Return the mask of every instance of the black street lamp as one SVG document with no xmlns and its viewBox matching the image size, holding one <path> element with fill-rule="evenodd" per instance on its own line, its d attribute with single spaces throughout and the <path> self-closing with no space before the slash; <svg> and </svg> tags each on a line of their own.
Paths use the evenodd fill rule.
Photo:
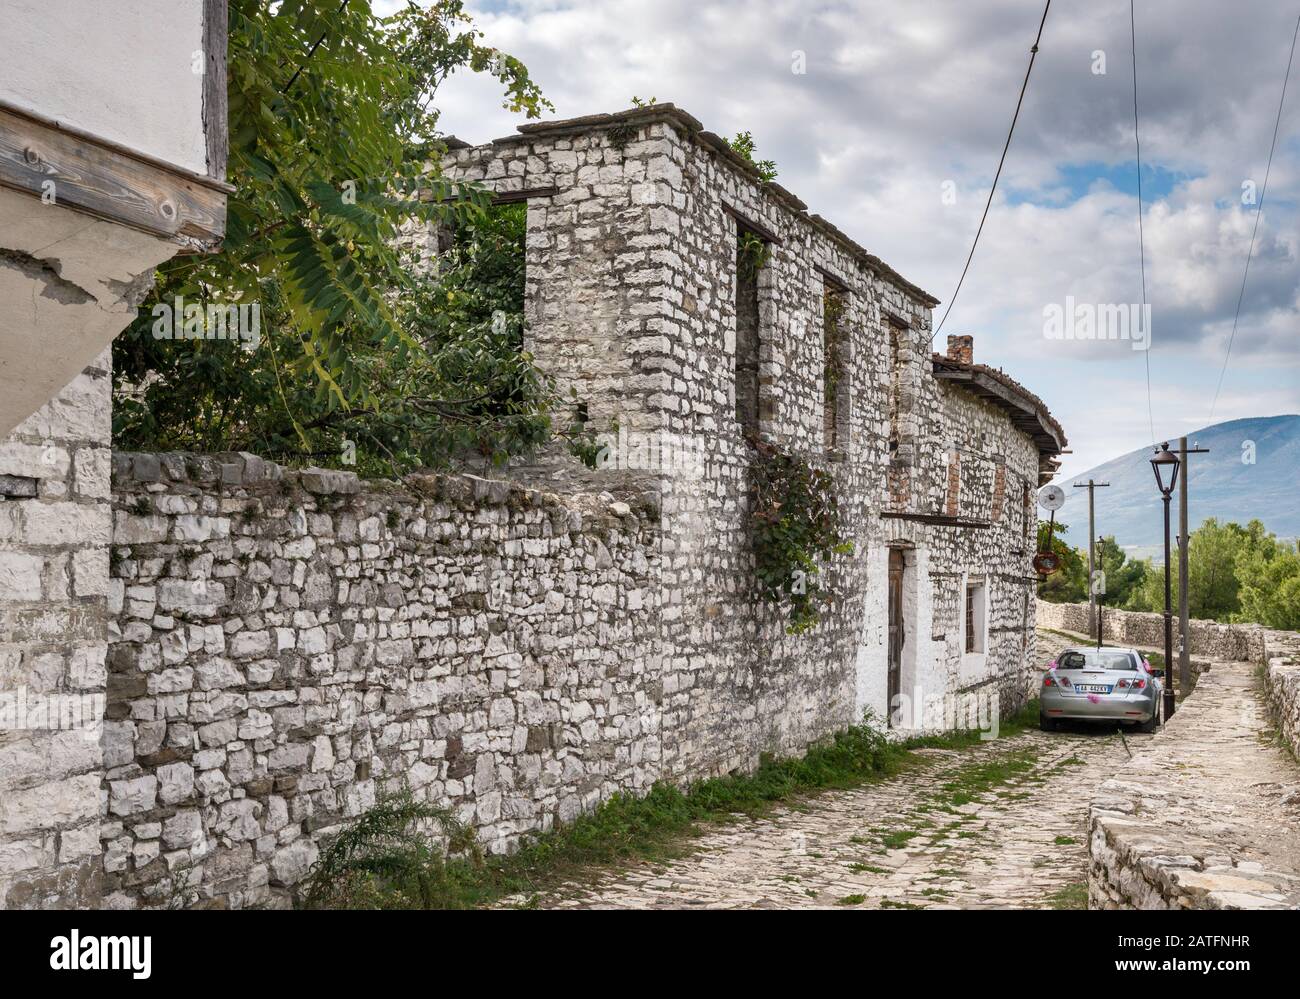
<svg viewBox="0 0 1300 999">
<path fill-rule="evenodd" d="M 1180 464 L 1179 458 L 1168 450 L 1168 443 L 1164 442 L 1150 460 L 1164 504 L 1165 599 L 1164 622 L 1164 720 L 1168 720 L 1175 712 L 1175 696 L 1173 687 L 1172 654 L 1172 603 L 1170 533 L 1170 505 L 1172 493 L 1177 483 Z"/>
<path fill-rule="evenodd" d="M 1104 538 L 1099 536 L 1094 543 L 1094 550 L 1095 556 L 1094 563 L 1098 568 L 1094 569 L 1093 577 L 1090 581 L 1090 592 L 1092 593 L 1097 612 L 1097 650 L 1101 650 L 1103 646 L 1104 625 L 1103 620 L 1103 598 L 1105 594 L 1105 573 L 1102 567 L 1102 558 L 1104 554 Z"/>
</svg>

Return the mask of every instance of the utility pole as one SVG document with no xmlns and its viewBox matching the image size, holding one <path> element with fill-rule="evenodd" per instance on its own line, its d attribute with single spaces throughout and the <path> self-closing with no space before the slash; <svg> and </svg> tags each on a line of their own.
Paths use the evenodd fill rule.
<svg viewBox="0 0 1300 999">
<path fill-rule="evenodd" d="M 1185 696 L 1191 685 L 1189 629 L 1189 529 L 1188 496 L 1190 473 L 1187 456 L 1192 453 L 1209 453 L 1209 449 L 1195 448 L 1189 450 L 1187 437 L 1180 437 L 1178 454 L 1183 466 L 1179 487 L 1179 607 L 1180 629 L 1179 668 L 1178 670 L 1179 686 Z M 1172 664 L 1167 664 L 1167 671 L 1172 674 Z"/>
<path fill-rule="evenodd" d="M 1093 585 L 1095 569 L 1094 551 L 1096 546 L 1093 540 L 1096 536 L 1095 525 L 1095 489 L 1101 487 L 1109 487 L 1109 482 L 1096 482 L 1091 479 L 1086 483 L 1074 483 L 1075 488 L 1088 488 L 1089 516 L 1088 536 L 1090 540 L 1088 554 L 1089 606 L 1089 636 L 1100 639 L 1101 633 L 1099 629 L 1096 600 L 1093 594 Z"/>
</svg>

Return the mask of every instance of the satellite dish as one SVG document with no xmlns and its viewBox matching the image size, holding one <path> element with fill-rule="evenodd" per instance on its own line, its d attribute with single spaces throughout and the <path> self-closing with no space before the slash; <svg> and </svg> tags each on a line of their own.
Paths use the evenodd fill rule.
<svg viewBox="0 0 1300 999">
<path fill-rule="evenodd" d="M 1049 484 L 1039 490 L 1037 498 L 1039 504 L 1043 509 L 1053 512 L 1060 509 L 1063 505 L 1066 498 L 1064 490 L 1057 484 Z"/>
</svg>

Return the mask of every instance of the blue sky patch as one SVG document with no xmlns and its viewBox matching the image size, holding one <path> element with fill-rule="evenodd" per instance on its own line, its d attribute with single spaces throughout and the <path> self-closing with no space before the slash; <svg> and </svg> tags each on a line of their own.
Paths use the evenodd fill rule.
<svg viewBox="0 0 1300 999">
<path fill-rule="evenodd" d="M 1035 189 L 1008 189 L 1007 200 L 1008 204 L 1039 203 L 1058 205 L 1073 203 L 1086 195 L 1096 183 L 1104 183 L 1124 194 L 1135 197 L 1137 193 L 1136 161 L 1127 161 L 1111 164 L 1094 161 L 1083 163 L 1060 165 L 1057 169 L 1057 180 L 1047 187 Z M 1181 171 L 1173 171 L 1157 165 L 1144 163 L 1142 169 L 1142 192 L 1144 201 L 1153 201 L 1168 197 L 1179 184 L 1194 179 L 1197 175 Z"/>
</svg>

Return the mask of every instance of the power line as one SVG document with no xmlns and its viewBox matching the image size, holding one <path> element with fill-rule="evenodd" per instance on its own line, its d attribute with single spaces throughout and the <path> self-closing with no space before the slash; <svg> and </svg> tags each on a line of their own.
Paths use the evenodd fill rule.
<svg viewBox="0 0 1300 999">
<path fill-rule="evenodd" d="M 1144 224 L 1138 106 L 1138 95 L 1134 0 L 1130 0 L 1131 51 L 1132 55 L 1134 131 L 1137 168 L 1138 215 L 1142 304 L 1142 315 L 1146 315 L 1147 293 L 1145 274 Z M 1145 348 L 1142 352 L 1144 359 L 1148 408 L 1149 426 L 1152 442 L 1155 438 L 1149 357 L 1151 342 L 1149 329 Z"/>
<path fill-rule="evenodd" d="M 1226 373 L 1237 329 L 1259 224 L 1262 213 L 1274 151 L 1276 146 L 1289 78 L 1296 48 L 1296 41 L 1300 33 L 1300 17 L 1298 17 L 1293 37 L 1277 113 L 1263 186 L 1261 190 L 1233 323 L 1229 341 L 1213 399 L 1208 422 L 1212 424 L 1215 411 Z"/>
<path fill-rule="evenodd" d="M 942 318 L 931 337 L 931 344 L 943 327 L 960 291 L 970 265 L 990 208 L 1014 132 L 1038 50 L 1051 0 L 1047 0 L 1034 44 L 1031 48 L 1031 55 L 1010 127 L 993 182 L 974 240 L 955 290 L 948 303 Z"/>
</svg>

